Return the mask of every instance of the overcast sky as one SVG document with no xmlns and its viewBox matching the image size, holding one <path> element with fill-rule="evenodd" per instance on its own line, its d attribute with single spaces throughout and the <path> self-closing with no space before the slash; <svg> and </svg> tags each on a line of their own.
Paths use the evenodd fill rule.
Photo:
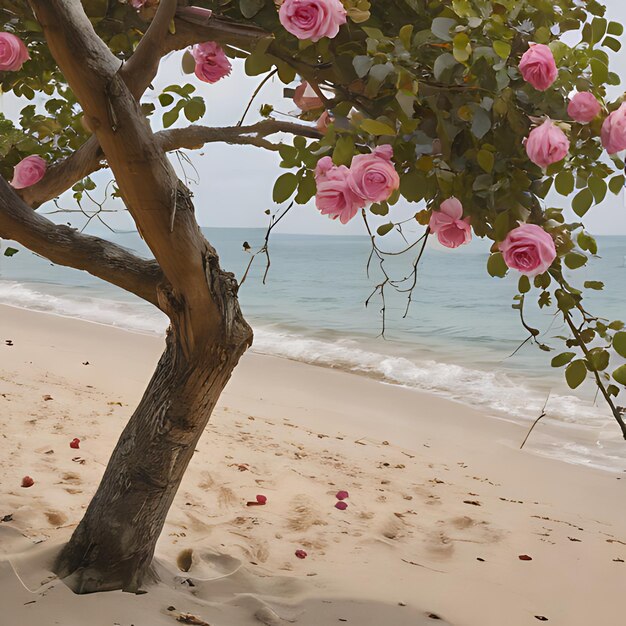
<svg viewBox="0 0 626 626">
<path fill-rule="evenodd" d="M 205 146 L 201 152 L 189 153 L 198 172 L 199 184 L 192 184 L 199 221 L 203 226 L 250 227 L 265 227 L 267 223 L 266 209 L 276 210 L 271 197 L 273 182 L 281 172 L 276 155 L 257 148 L 219 144 Z M 207 85 L 181 73 L 179 55 L 172 55 L 164 63 L 155 85 L 155 95 L 167 84 L 192 82 L 206 98 L 207 112 L 201 123 L 212 126 L 233 125 L 239 120 L 252 93 L 259 83 L 259 78 L 246 78 L 240 63 L 236 64 L 232 76 L 214 85 Z M 307 206 L 296 206 L 282 224 L 281 232 L 292 232 L 318 234 L 364 234 L 364 225 L 357 218 L 346 226 L 321 216 L 311 204 Z M 626 209 L 623 195 L 618 198 L 609 193 L 604 204 L 592 209 L 585 219 L 589 230 L 595 234 L 626 234 Z M 282 95 L 283 85 L 277 81 L 268 83 L 257 98 L 246 121 L 254 122 L 258 117 L 258 109 L 261 103 L 270 103 L 283 113 L 294 112 Z M 607 18 L 626 23 L 626 3 L 622 0 L 606 0 Z M 625 47 L 621 53 L 613 55 L 613 70 L 620 74 L 623 85 L 617 90 L 616 95 L 626 86 L 626 40 L 622 37 Z M 119 229 L 135 229 L 128 216 L 121 214 L 110 219 L 111 223 Z M 0 103 L 6 115 L 13 116 L 18 108 L 9 96 L 0 97 Z M 559 207 L 566 201 L 558 195 L 550 200 Z M 403 213 L 415 212 L 416 205 L 401 207 Z M 99 175 L 98 181 L 106 181 L 111 175 Z M 90 232 L 103 232 L 96 225 Z M 158 120 L 154 117 L 153 125 L 158 127 Z M 188 167 L 191 178 L 197 177 Z"/>
</svg>

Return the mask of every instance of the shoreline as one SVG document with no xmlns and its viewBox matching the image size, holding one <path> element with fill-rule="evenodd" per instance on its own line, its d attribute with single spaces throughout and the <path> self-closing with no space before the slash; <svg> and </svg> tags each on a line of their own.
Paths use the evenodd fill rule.
<svg viewBox="0 0 626 626">
<path fill-rule="evenodd" d="M 605 464 L 594 458 L 585 458 L 584 454 L 575 457 L 560 454 L 558 449 L 564 440 L 563 436 L 570 432 L 574 435 L 566 442 L 575 450 L 581 445 L 593 448 L 595 435 L 600 429 L 587 424 L 550 419 L 547 415 L 534 430 L 524 448 L 525 452 L 554 459 L 566 463 L 618 474 L 626 472 L 626 458 L 615 459 L 613 463 Z M 520 445 L 539 413 L 526 417 L 491 408 L 487 406 L 480 406 L 452 397 L 444 392 L 428 389 L 424 390 L 412 385 L 387 379 L 384 375 L 377 372 L 347 366 L 308 361 L 286 355 L 274 354 L 257 348 L 253 345 L 246 356 L 254 355 L 271 359 L 278 359 L 335 372 L 340 372 L 363 378 L 399 389 L 440 399 L 483 414 L 486 418 L 510 423 L 521 428 Z M 156 341 L 163 341 L 164 333 L 124 327 L 89 319 L 81 318 L 50 311 L 41 311 L 21 306 L 0 303 L 0 319 L 3 308 L 14 309 L 43 316 L 49 316 L 83 324 L 90 324 L 135 336 L 139 336 Z"/>
</svg>

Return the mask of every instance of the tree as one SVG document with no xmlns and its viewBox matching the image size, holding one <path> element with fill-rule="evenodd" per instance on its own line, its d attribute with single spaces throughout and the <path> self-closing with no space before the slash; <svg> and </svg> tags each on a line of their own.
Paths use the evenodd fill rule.
<svg viewBox="0 0 626 626">
<path fill-rule="evenodd" d="M 581 267 L 598 249 L 581 222 L 567 223 L 560 208 L 546 204 L 550 188 L 567 198 L 576 190 L 572 205 L 580 218 L 610 191 L 618 193 L 625 183 L 619 151 L 626 149 L 626 105 L 607 101 L 606 87 L 620 82 L 609 70 L 606 49 L 619 50 L 622 25 L 604 19 L 605 8 L 596 1 L 556 0 L 390 0 L 371 4 L 366 0 L 286 0 L 278 7 L 270 0 L 197 0 L 197 7 L 175 0 L 0 0 L 0 76 L 2 89 L 44 104 L 25 106 L 18 125 L 0 119 L 0 237 L 15 240 L 53 262 L 83 270 L 131 292 L 162 310 L 170 319 L 165 350 L 147 390 L 117 444 L 95 497 L 55 566 L 59 576 L 72 575 L 76 591 L 138 590 L 148 573 L 158 535 L 197 442 L 239 358 L 252 343 L 252 332 L 239 309 L 236 280 L 220 268 L 218 256 L 197 225 L 191 194 L 175 173 L 166 154 L 176 149 L 197 149 L 209 141 L 253 145 L 278 152 L 286 169 L 274 186 L 274 201 L 306 203 L 315 196 L 318 209 L 343 223 L 361 214 L 372 237 L 372 258 L 379 260 L 385 278 L 374 290 L 383 300 L 386 287 L 412 295 L 418 264 L 430 234 L 452 249 L 476 235 L 494 242 L 487 270 L 500 277 L 510 269 L 522 273 L 514 305 L 533 342 L 540 333 L 525 323 L 524 307 L 534 289 L 540 307 L 555 306 L 571 333 L 563 338 L 570 350 L 553 358 L 552 366 L 563 367 L 572 388 L 593 377 L 626 438 L 626 426 L 616 398 L 626 383 L 626 367 L 608 367 L 626 353 L 624 324 L 591 315 L 583 305 L 583 291 L 572 284 L 565 270 Z M 191 84 L 169 86 L 158 98 L 166 129 L 183 113 L 191 126 L 154 133 L 149 124 L 156 107 L 140 103 L 166 53 L 184 50 L 183 68 L 197 80 L 213 82 L 230 74 L 230 58 L 244 58 L 246 73 L 291 84 L 299 77 L 298 89 L 285 91 L 303 110 L 298 121 L 281 121 L 267 105 L 260 107 L 260 121 L 221 129 L 198 125 L 206 106 Z M 110 242 L 52 223 L 35 210 L 72 187 L 76 201 L 95 185 L 89 175 L 106 166 L 114 173 L 115 188 L 155 258 L 147 262 Z M 385 273 L 381 237 L 403 225 L 394 215 L 399 202 L 421 203 L 411 220 L 423 225 L 425 234 L 407 248 L 417 250 L 409 279 L 397 280 Z M 384 217 L 374 234 L 369 222 Z M 586 289 L 603 288 L 596 282 L 584 284 Z M 267 139 L 280 133 L 283 141 Z"/>
</svg>

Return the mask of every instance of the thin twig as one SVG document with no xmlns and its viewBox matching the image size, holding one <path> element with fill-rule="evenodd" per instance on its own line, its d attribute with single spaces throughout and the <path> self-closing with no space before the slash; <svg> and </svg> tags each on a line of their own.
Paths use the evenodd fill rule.
<svg viewBox="0 0 626 626">
<path fill-rule="evenodd" d="M 546 410 L 547 405 L 550 397 L 550 391 L 545 403 L 540 416 L 536 419 L 532 425 L 520 447 L 520 451 L 523 448 L 534 429 L 537 425 L 541 419 L 547 415 Z"/>
</svg>

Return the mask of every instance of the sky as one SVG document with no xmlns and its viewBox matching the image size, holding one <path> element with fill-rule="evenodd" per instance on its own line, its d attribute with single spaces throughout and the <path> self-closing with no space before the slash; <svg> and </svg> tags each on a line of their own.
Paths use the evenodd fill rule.
<svg viewBox="0 0 626 626">
<path fill-rule="evenodd" d="M 266 227 L 268 222 L 267 209 L 274 211 L 281 209 L 272 202 L 272 190 L 275 179 L 284 171 L 279 168 L 277 155 L 258 148 L 245 146 L 231 146 L 220 144 L 208 144 L 201 151 L 190 153 L 197 174 L 187 165 L 189 177 L 198 181 L 190 185 L 193 192 L 198 220 L 202 226 L 219 227 Z M 259 78 L 246 77 L 241 63 L 236 62 L 231 76 L 214 85 L 207 85 L 181 72 L 179 54 L 172 54 L 163 62 L 152 93 L 147 94 L 145 100 L 154 100 L 164 87 L 170 84 L 191 82 L 196 85 L 198 94 L 205 96 L 207 111 L 200 123 L 211 126 L 227 126 L 237 124 L 251 95 L 259 84 Z M 305 206 L 296 205 L 281 224 L 280 231 L 294 233 L 349 235 L 367 234 L 361 220 L 355 219 L 346 226 L 320 215 L 312 202 Z M 605 201 L 590 211 L 584 219 L 588 230 L 594 234 L 626 234 L 626 202 L 624 195 L 617 197 L 609 193 Z M 287 115 L 297 113 L 293 104 L 283 97 L 284 84 L 277 81 L 267 84 L 257 97 L 246 120 L 251 123 L 259 119 L 258 111 L 260 104 L 272 103 L 282 119 L 290 119 Z M 612 55 L 612 69 L 622 77 L 623 84 L 614 95 L 618 96 L 626 87 L 626 36 L 622 36 L 624 47 L 623 52 Z M 622 0 L 605 0 L 608 19 L 626 23 L 626 3 Z M 134 230 L 134 226 L 126 212 L 107 215 L 107 222 L 118 230 Z M 6 115 L 15 119 L 21 106 L 10 95 L 0 96 L 0 108 Z M 404 215 L 409 215 L 422 207 L 406 203 L 393 209 Z M 568 200 L 556 195 L 547 198 L 551 205 L 566 206 Z M 96 234 L 106 233 L 104 227 L 95 223 L 88 231 Z M 111 177 L 110 173 L 103 173 L 96 176 L 98 182 L 106 183 Z M 158 119 L 154 116 L 152 123 L 155 130 L 160 128 Z M 177 127 L 187 124 L 184 119 Z"/>
</svg>

